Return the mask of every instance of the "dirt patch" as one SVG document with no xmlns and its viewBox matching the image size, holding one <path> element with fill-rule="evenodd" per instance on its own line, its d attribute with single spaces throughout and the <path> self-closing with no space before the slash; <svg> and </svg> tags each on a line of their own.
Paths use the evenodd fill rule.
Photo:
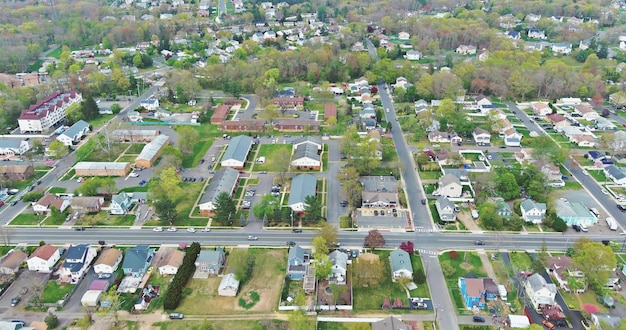
<svg viewBox="0 0 626 330">
<path fill-rule="evenodd" d="M 460 264 L 460 267 L 467 271 L 471 270 L 472 268 L 473 270 L 473 266 L 470 264 L 465 262 Z"/>
</svg>

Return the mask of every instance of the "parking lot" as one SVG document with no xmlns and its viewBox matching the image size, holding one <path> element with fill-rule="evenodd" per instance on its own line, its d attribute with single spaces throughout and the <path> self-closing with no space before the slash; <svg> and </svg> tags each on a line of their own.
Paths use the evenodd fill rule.
<svg viewBox="0 0 626 330">
<path fill-rule="evenodd" d="M 31 298 L 34 292 L 35 287 L 43 289 L 50 275 L 49 274 L 31 271 L 26 269 L 21 272 L 10 287 L 4 292 L 0 298 L 0 308 L 23 308 Z M 10 307 L 11 301 L 14 297 L 18 296 L 23 288 L 29 288 L 28 292 L 23 296 L 20 303 L 15 307 Z"/>
<path fill-rule="evenodd" d="M 357 210 L 357 222 L 359 229 L 370 229 L 374 228 L 383 229 L 403 229 L 409 226 L 406 216 L 406 211 L 398 209 L 396 212 L 397 216 L 394 216 L 393 208 L 361 208 Z"/>
</svg>

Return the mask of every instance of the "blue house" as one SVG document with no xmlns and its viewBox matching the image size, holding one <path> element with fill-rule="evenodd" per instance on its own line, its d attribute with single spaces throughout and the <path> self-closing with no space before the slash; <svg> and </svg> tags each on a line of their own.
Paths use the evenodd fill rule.
<svg viewBox="0 0 626 330">
<path fill-rule="evenodd" d="M 297 244 L 289 249 L 288 258 L 288 262 L 287 273 L 291 279 L 298 280 L 302 280 L 306 274 L 306 269 L 308 264 L 309 258 L 308 253 Z"/>
<path fill-rule="evenodd" d="M 129 275 L 133 277 L 141 277 L 145 274 L 151 263 L 154 257 L 155 251 L 148 246 L 140 245 L 142 246 L 137 246 L 126 251 L 122 265 L 124 275 Z"/>
<path fill-rule="evenodd" d="M 467 309 L 477 308 L 481 309 L 485 308 L 487 300 L 495 300 L 499 292 L 496 283 L 490 278 L 482 278 L 462 277 L 458 279 L 458 284 Z"/>
</svg>

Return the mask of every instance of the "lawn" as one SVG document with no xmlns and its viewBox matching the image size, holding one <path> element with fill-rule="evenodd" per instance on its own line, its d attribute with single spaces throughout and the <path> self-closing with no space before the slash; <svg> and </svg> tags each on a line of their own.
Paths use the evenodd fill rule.
<svg viewBox="0 0 626 330">
<path fill-rule="evenodd" d="M 281 149 L 290 153 L 291 153 L 292 149 L 292 144 L 262 144 L 257 155 L 257 158 L 262 157 L 266 157 L 266 162 L 262 164 L 255 164 L 254 171 L 268 171 L 271 169 L 269 160 L 273 158 Z"/>
<path fill-rule="evenodd" d="M 183 320 L 175 320 L 173 321 L 167 321 L 154 323 L 153 328 L 164 330 L 196 330 L 209 329 L 224 330 L 228 329 L 247 330 L 272 329 L 284 329 L 288 328 L 287 324 L 283 321 L 273 320 L 221 320 L 201 321 Z"/>
<path fill-rule="evenodd" d="M 65 193 L 67 190 L 66 188 L 62 187 L 51 187 L 48 192 L 48 193 L 53 194 Z"/>
<path fill-rule="evenodd" d="M 422 180 L 437 180 L 443 175 L 441 171 L 419 171 L 419 175 Z"/>
<path fill-rule="evenodd" d="M 135 220 L 135 215 L 131 214 L 121 215 L 110 215 L 107 211 L 103 211 L 98 213 L 90 215 L 86 215 L 82 217 L 78 220 L 76 222 L 77 225 L 88 226 L 118 226 L 129 227 L 133 225 Z"/>
<path fill-rule="evenodd" d="M 207 125 L 193 126 L 190 127 L 194 128 L 199 134 L 198 141 L 194 144 L 192 152 L 187 155 L 183 155 L 183 166 L 187 168 L 195 167 L 204 156 L 212 144 L 216 137 L 223 135 L 218 129 L 217 125 Z"/>
<path fill-rule="evenodd" d="M 71 284 L 59 284 L 55 281 L 48 281 L 43 291 L 42 296 L 43 303 L 55 303 L 60 300 L 64 299 L 65 295 L 72 291 L 75 285 Z"/>
<path fill-rule="evenodd" d="M 286 269 L 287 249 L 274 250 L 250 249 L 250 253 L 255 256 L 255 264 L 250 280 L 240 286 L 237 297 L 221 297 L 216 294 L 221 278 L 213 277 L 206 279 L 192 279 L 188 284 L 185 290 L 191 290 L 190 294 L 185 295 L 177 311 L 185 314 L 196 315 L 207 315 L 274 311 L 278 305 L 281 288 L 277 283 L 282 283 Z M 257 292 L 260 296 L 260 301 L 253 307 L 247 310 L 238 305 L 239 298 L 252 291 Z M 211 300 L 211 304 L 206 304 L 207 299 Z"/>
<path fill-rule="evenodd" d="M 116 116 L 112 114 L 106 114 L 104 115 L 100 115 L 95 119 L 89 121 L 89 124 L 93 127 L 101 127 L 106 123 Z"/>
<path fill-rule="evenodd" d="M 599 313 L 605 313 L 609 312 L 607 308 L 597 301 L 596 295 L 594 291 L 589 289 L 584 293 L 575 295 L 577 294 L 566 293 L 562 290 L 559 291 L 567 305 L 571 308 L 577 310 L 581 310 L 585 304 L 592 304 L 599 308 Z"/>
<path fill-rule="evenodd" d="M 604 171 L 602 170 L 587 170 L 587 171 L 591 177 L 592 176 L 598 183 L 605 183 L 607 180 L 607 178 Z"/>
<path fill-rule="evenodd" d="M 353 293 L 354 297 L 353 302 L 354 312 L 373 311 L 380 312 L 382 303 L 385 298 L 388 298 L 393 303 L 395 298 L 399 298 L 404 302 L 406 302 L 407 296 L 405 291 L 400 284 L 392 282 L 390 275 L 391 273 L 389 262 L 389 257 L 390 251 L 375 251 L 375 254 L 379 255 L 381 261 L 384 265 L 384 276 L 382 281 L 376 288 L 370 287 L 366 288 L 358 287 L 353 287 Z M 417 294 L 413 294 L 415 290 L 411 293 L 417 297 Z"/>
<path fill-rule="evenodd" d="M 21 213 L 13 219 L 10 223 L 10 225 L 38 225 L 39 221 L 43 218 L 32 213 Z"/>
<path fill-rule="evenodd" d="M 579 190 L 583 189 L 582 185 L 577 181 L 567 180 L 569 181 L 565 181 L 565 185 L 563 188 L 566 190 Z"/>
<path fill-rule="evenodd" d="M 145 146 L 145 144 L 133 144 L 127 149 L 125 153 L 128 154 L 138 154 L 142 151 Z"/>
<path fill-rule="evenodd" d="M 317 330 L 340 330 L 357 329 L 370 328 L 370 323 L 348 322 L 317 322 Z"/>
<path fill-rule="evenodd" d="M 474 252 L 464 252 L 456 251 L 458 257 L 455 259 L 451 257 L 451 251 L 438 256 L 441 263 L 449 261 L 455 270 L 455 273 L 451 276 L 445 278 L 449 281 L 453 281 L 455 284 L 459 277 L 463 277 L 470 271 L 474 273 L 478 277 L 486 277 L 487 275 L 484 270 L 482 264 L 480 257 Z"/>
<path fill-rule="evenodd" d="M 521 271 L 522 270 L 532 270 L 532 260 L 530 256 L 526 253 L 524 252 L 514 252 L 516 251 L 509 253 L 509 255 L 511 262 L 512 266 Z"/>
</svg>

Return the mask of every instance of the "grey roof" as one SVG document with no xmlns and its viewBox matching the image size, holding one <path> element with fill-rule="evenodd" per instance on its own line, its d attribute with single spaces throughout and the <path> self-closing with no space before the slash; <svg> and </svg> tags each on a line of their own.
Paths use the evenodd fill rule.
<svg viewBox="0 0 626 330">
<path fill-rule="evenodd" d="M 363 191 L 376 192 L 397 192 L 398 182 L 393 176 L 362 176 L 358 179 L 363 187 Z"/>
<path fill-rule="evenodd" d="M 444 174 L 439 180 L 441 186 L 446 186 L 452 183 L 456 183 L 459 185 L 461 185 L 461 183 L 458 177 L 452 174 Z"/>
<path fill-rule="evenodd" d="M 520 206 L 522 209 L 527 211 L 536 208 L 540 210 L 547 210 L 547 206 L 546 203 L 542 203 L 534 202 L 534 201 L 530 199 L 526 199 L 521 202 Z"/>
<path fill-rule="evenodd" d="M 489 135 L 491 134 L 486 130 L 482 128 L 478 127 L 476 127 L 473 132 L 474 135 L 486 134 Z"/>
<path fill-rule="evenodd" d="M 556 200 L 557 205 L 556 208 L 556 213 L 558 217 L 565 218 L 595 218 L 593 214 L 581 203 L 575 202 L 561 201 L 563 200 L 560 199 Z"/>
<path fill-rule="evenodd" d="M 224 255 L 224 251 L 220 248 L 219 247 L 215 250 L 201 250 L 196 260 L 197 263 L 203 262 L 214 263 L 218 263 L 220 259 L 220 256 Z"/>
<path fill-rule="evenodd" d="M 392 316 L 383 319 L 372 323 L 372 330 L 407 330 L 411 329 L 411 327 L 400 320 Z"/>
<path fill-rule="evenodd" d="M 216 171 L 200 201 L 200 203 L 214 202 L 216 198 L 221 192 L 232 193 L 232 189 L 235 185 L 237 181 L 240 173 L 236 170 L 231 168 L 226 167 Z"/>
<path fill-rule="evenodd" d="M 112 201 L 116 202 L 119 205 L 123 205 L 128 199 L 128 195 L 126 192 L 122 192 L 118 194 L 112 196 Z"/>
<path fill-rule="evenodd" d="M 217 291 L 219 291 L 231 288 L 237 290 L 239 286 L 239 282 L 235 277 L 234 273 L 230 273 L 223 276 L 219 286 Z"/>
<path fill-rule="evenodd" d="M 169 136 L 161 134 L 154 138 L 150 143 L 146 144 L 140 154 L 136 157 L 135 161 L 142 159 L 150 160 L 160 151 L 163 146 L 167 144 L 169 140 Z"/>
<path fill-rule="evenodd" d="M 308 144 L 311 143 L 321 146 L 322 145 L 322 141 L 321 137 L 317 136 L 304 136 L 306 137 L 302 137 L 296 140 L 295 141 L 294 145 L 298 145 L 304 143 Z"/>
<path fill-rule="evenodd" d="M 312 159 L 317 161 L 321 161 L 321 155 L 318 154 L 318 150 L 317 146 L 311 143 L 305 143 L 303 144 L 298 146 L 295 153 L 294 154 L 294 160 L 303 158 L 307 158 Z"/>
<path fill-rule="evenodd" d="M 130 164 L 127 162 L 78 162 L 75 166 L 76 171 L 77 170 L 116 170 L 125 169 Z"/>
<path fill-rule="evenodd" d="M 227 160 L 233 159 L 238 161 L 245 162 L 253 142 L 253 140 L 251 137 L 244 135 L 240 135 L 231 139 L 231 141 L 228 147 L 223 156 L 222 161 Z"/>
<path fill-rule="evenodd" d="M 547 289 L 552 293 L 556 293 L 557 292 L 556 285 L 553 283 L 547 283 L 547 282 L 540 274 L 536 273 L 527 278 L 527 280 L 529 284 L 533 291 L 538 291 L 545 287 Z"/>
<path fill-rule="evenodd" d="M 0 149 L 19 149 L 20 145 L 23 140 L 24 139 L 15 139 L 4 138 L 0 139 Z"/>
<path fill-rule="evenodd" d="M 347 265 L 348 255 L 345 253 L 338 250 L 335 250 L 329 254 L 329 258 L 332 264 L 332 265 L 336 265 L 341 268 L 343 269 L 347 269 Z"/>
<path fill-rule="evenodd" d="M 608 174 L 616 180 L 620 180 L 626 177 L 626 173 L 624 173 L 624 171 L 618 167 L 614 165 L 609 165 L 604 168 L 604 169 Z"/>
<path fill-rule="evenodd" d="M 112 135 L 117 137 L 122 136 L 128 136 L 132 135 L 133 136 L 155 136 L 157 135 L 159 131 L 155 130 L 113 130 Z"/>
<path fill-rule="evenodd" d="M 295 245 L 289 249 L 288 256 L 288 261 L 290 261 L 295 259 L 300 263 L 304 262 L 304 258 L 305 252 L 299 245 Z"/>
<path fill-rule="evenodd" d="M 130 269 L 131 272 L 135 272 L 143 270 L 149 257 L 150 253 L 150 247 L 146 245 L 140 245 L 127 250 L 126 250 L 122 266 L 123 269 Z"/>
<path fill-rule="evenodd" d="M 288 205 L 292 205 L 300 202 L 304 203 L 307 196 L 315 196 L 316 190 L 316 179 L 313 175 L 305 174 L 301 174 L 293 177 L 289 196 Z"/>
<path fill-rule="evenodd" d="M 390 256 L 392 272 L 395 272 L 399 270 L 406 269 L 413 273 L 413 268 L 409 254 L 405 251 L 401 249 L 396 249 L 390 253 Z"/>
<path fill-rule="evenodd" d="M 68 259 L 82 259 L 89 247 L 87 244 L 80 244 L 82 245 L 78 245 L 70 247 L 67 252 L 65 258 Z"/>
<path fill-rule="evenodd" d="M 89 129 L 89 124 L 82 120 L 80 120 L 66 130 L 61 134 L 69 137 L 73 139 L 77 134 L 82 132 L 87 129 Z"/>
</svg>

